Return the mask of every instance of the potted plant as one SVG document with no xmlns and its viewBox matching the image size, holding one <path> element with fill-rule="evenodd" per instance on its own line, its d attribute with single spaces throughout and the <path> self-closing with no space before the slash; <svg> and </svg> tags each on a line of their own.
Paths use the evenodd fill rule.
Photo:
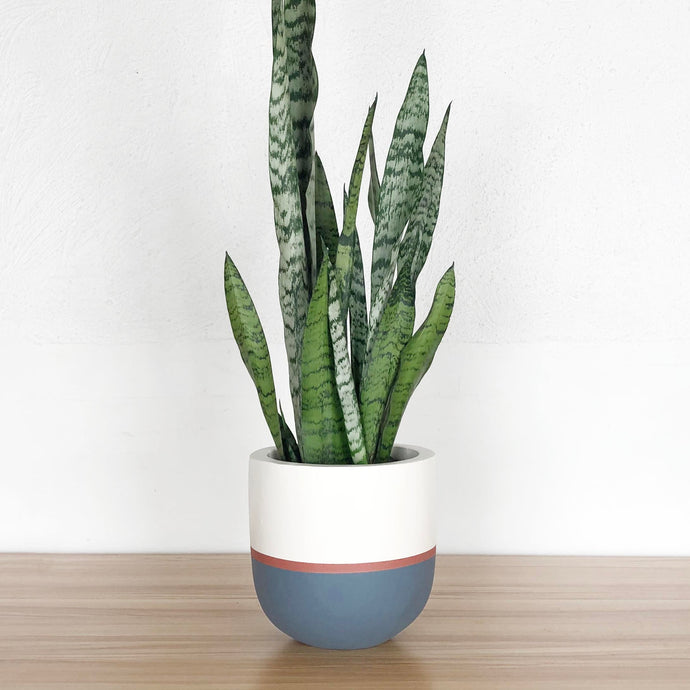
<svg viewBox="0 0 690 690">
<path fill-rule="evenodd" d="M 225 292 L 232 329 L 243 360 L 255 384 L 274 445 L 251 454 L 249 469 L 250 535 L 254 583 L 261 606 L 271 621 L 288 635 L 312 646 L 346 649 L 369 647 L 390 639 L 415 619 L 426 603 L 433 580 L 435 557 L 434 508 L 434 453 L 415 446 L 393 445 L 409 397 L 428 369 L 449 322 L 456 292 L 453 266 L 440 278 L 429 313 L 415 332 L 415 283 L 428 255 L 437 218 L 443 177 L 448 109 L 425 162 L 422 149 L 428 124 L 428 81 L 425 54 L 418 59 L 398 116 L 380 183 L 371 131 L 377 100 L 368 109 L 347 190 L 340 227 L 324 169 L 314 145 L 313 114 L 319 87 L 312 49 L 316 0 L 272 0 L 273 63 L 269 110 L 269 168 L 280 262 L 278 279 L 295 428 L 293 433 L 277 401 L 269 352 L 256 308 L 230 255 L 225 258 Z M 368 203 L 374 227 L 369 307 L 356 219 L 367 152 L 370 172 Z"/>
</svg>

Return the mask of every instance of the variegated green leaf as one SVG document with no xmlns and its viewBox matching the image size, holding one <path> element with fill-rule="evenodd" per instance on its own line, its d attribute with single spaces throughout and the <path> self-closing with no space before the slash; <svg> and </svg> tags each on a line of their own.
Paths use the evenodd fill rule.
<svg viewBox="0 0 690 690">
<path fill-rule="evenodd" d="M 440 198 L 443 181 L 445 154 L 445 139 L 450 109 L 450 105 L 446 112 L 441 126 L 434 142 L 424 170 L 421 188 L 416 205 L 409 222 L 407 230 L 400 244 L 394 246 L 391 255 L 392 261 L 383 280 L 382 286 L 372 303 L 370 316 L 369 349 L 374 332 L 382 313 L 395 276 L 395 263 L 397 258 L 398 272 L 408 271 L 413 285 L 414 285 L 428 255 L 439 211 Z"/>
<path fill-rule="evenodd" d="M 226 301 L 232 329 L 243 361 L 255 385 L 263 413 L 270 430 L 275 445 L 280 453 L 283 449 L 282 438 L 270 357 L 263 329 L 252 299 L 240 274 L 230 256 L 226 252 L 224 275 Z"/>
<path fill-rule="evenodd" d="M 360 139 L 352 170 L 348 189 L 343 231 L 349 234 L 354 226 L 358 208 L 362 177 L 371 135 L 372 126 L 377 104 L 377 98 L 375 98 L 368 111 Z"/>
<path fill-rule="evenodd" d="M 386 406 L 392 385 L 397 372 L 401 352 L 413 332 L 415 314 L 414 299 L 414 289 L 407 274 L 402 274 L 396 282 L 391 292 L 390 298 L 374 337 L 371 355 L 366 361 L 361 383 L 361 412 L 368 458 L 371 463 L 377 456 L 377 445 Z"/>
<path fill-rule="evenodd" d="M 284 414 L 282 409 L 282 405 L 279 404 L 279 417 L 280 429 L 283 447 L 283 459 L 292 462 L 301 462 L 301 458 L 299 450 L 298 444 L 289 426 L 284 419 Z"/>
<path fill-rule="evenodd" d="M 344 314 L 340 301 L 338 284 L 333 269 L 330 269 L 328 316 L 333 358 L 335 369 L 335 382 L 344 419 L 344 424 L 352 461 L 357 464 L 367 462 L 367 455 L 365 447 L 358 400 L 353 377 L 349 355 Z"/>
<path fill-rule="evenodd" d="M 375 295 L 372 291 L 367 338 L 366 359 L 371 355 L 371 349 L 374 337 L 389 299 L 395 279 L 397 258 L 401 243 L 397 243 L 392 247 L 391 258 L 391 263 L 387 268 L 381 285 Z"/>
<path fill-rule="evenodd" d="M 412 282 L 415 283 L 428 255 L 439 212 L 440 199 L 443 182 L 445 157 L 445 141 L 450 109 L 449 105 L 425 165 L 421 193 L 401 245 L 398 263 L 399 270 L 409 270 Z"/>
<path fill-rule="evenodd" d="M 322 248 L 321 241 L 326 245 L 331 262 L 335 262 L 338 245 L 339 232 L 332 197 L 323 165 L 318 153 L 315 153 L 315 216 L 317 239 L 317 253 L 321 253 Z"/>
<path fill-rule="evenodd" d="M 362 372 L 366 354 L 368 328 L 367 319 L 367 310 L 363 263 L 359 237 L 355 226 L 354 234 L 353 265 L 350 286 L 350 302 L 349 306 L 350 320 L 350 344 L 352 363 L 352 372 L 356 390 L 359 398 Z"/>
<path fill-rule="evenodd" d="M 416 201 L 417 192 L 422 180 L 424 161 L 422 149 L 427 127 L 429 110 L 428 78 L 425 55 L 421 54 L 413 73 L 405 98 L 397 118 L 380 188 L 373 247 L 371 273 L 371 286 L 372 304 L 383 285 L 391 265 L 395 260 L 392 255 L 394 246 L 399 245 L 402 233 Z"/>
<path fill-rule="evenodd" d="M 370 318 L 370 327 L 368 344 L 370 349 L 372 338 L 384 308 L 395 277 L 395 264 L 397 259 L 398 272 L 407 271 L 414 286 L 428 255 L 439 211 L 440 199 L 443 182 L 445 155 L 445 141 L 450 109 L 449 104 L 424 169 L 421 188 L 405 234 L 400 244 L 393 247 L 391 255 L 392 261 L 383 280 L 382 286 L 372 303 Z"/>
<path fill-rule="evenodd" d="M 316 168 L 315 159 L 312 157 L 312 170 L 304 199 L 302 201 L 303 223 L 305 242 L 305 247 L 307 247 L 306 257 L 307 269 L 309 280 L 309 293 L 310 295 L 316 280 L 321 260 L 320 242 L 316 228 Z"/>
<path fill-rule="evenodd" d="M 376 461 L 383 462 L 390 460 L 390 456 L 403 414 L 411 395 L 432 363 L 434 356 L 448 325 L 453 307 L 455 295 L 455 277 L 452 265 L 438 283 L 431 308 L 425 320 L 402 350 L 399 367 L 387 406 L 387 418 L 384 423 Z"/>
<path fill-rule="evenodd" d="M 353 259 L 354 235 L 362 178 L 377 101 L 375 99 L 368 112 L 361 136 L 352 171 L 345 203 L 343 229 L 339 239 L 339 243 L 336 258 L 336 273 L 340 289 L 341 304 L 346 315 L 349 305 L 349 297 Z"/>
<path fill-rule="evenodd" d="M 286 57 L 289 82 L 290 108 L 294 137 L 294 146 L 299 187 L 308 268 L 310 269 L 310 288 L 316 277 L 315 257 L 317 244 L 314 217 L 314 189 L 309 194 L 309 182 L 312 177 L 314 145 L 314 133 L 313 116 L 318 94 L 318 77 L 313 55 L 312 48 L 316 11 L 314 0 L 284 0 L 285 29 L 287 53 Z"/>
<path fill-rule="evenodd" d="M 359 236 L 355 225 L 352 236 L 353 242 L 352 270 L 349 282 L 348 307 L 350 322 L 350 345 L 353 377 L 358 397 L 360 393 L 360 383 L 367 350 L 367 339 L 369 335 L 363 264 Z M 347 191 L 343 189 L 343 214 L 347 208 L 348 200 Z"/>
<path fill-rule="evenodd" d="M 284 16 L 287 53 L 286 57 L 289 82 L 290 104 L 291 118 L 293 123 L 296 161 L 300 189 L 303 195 L 307 188 L 312 168 L 312 159 L 314 151 L 313 132 L 313 116 L 318 94 L 318 76 L 312 50 L 316 10 L 314 0 L 284 0 Z"/>
<path fill-rule="evenodd" d="M 373 132 L 370 140 L 369 147 L 370 181 L 368 192 L 368 204 L 372 220 L 375 224 L 377 212 L 380 190 L 380 182 L 377 169 Z"/>
<path fill-rule="evenodd" d="M 327 464 L 346 463 L 350 461 L 350 453 L 342 410 L 336 384 L 334 360 L 330 340 L 328 310 L 328 262 L 323 261 L 309 306 L 303 344 L 301 373 L 302 381 L 302 438 L 301 449 L 303 462 Z"/>
<path fill-rule="evenodd" d="M 335 273 L 334 277 L 340 293 L 340 302 L 344 311 L 342 315 L 346 316 L 349 305 L 353 263 L 354 233 L 351 228 L 347 236 L 344 231 L 340 234 L 336 258 L 335 269 Z"/>
<path fill-rule="evenodd" d="M 290 387 L 298 439 L 301 435 L 300 372 L 301 346 L 308 305 L 308 277 L 299 187 L 295 159 L 295 150 L 291 114 L 282 0 L 272 0 L 272 14 L 274 45 L 273 56 L 272 86 L 269 107 L 269 170 L 274 206 L 274 218 L 280 254 L 279 271 L 279 297 L 283 318 L 285 342 L 288 360 Z"/>
</svg>

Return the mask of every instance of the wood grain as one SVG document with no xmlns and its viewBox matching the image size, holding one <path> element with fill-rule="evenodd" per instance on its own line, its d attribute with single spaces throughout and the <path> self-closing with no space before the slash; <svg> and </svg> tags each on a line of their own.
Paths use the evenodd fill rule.
<svg viewBox="0 0 690 690">
<path fill-rule="evenodd" d="M 0 555 L 0 688 L 41 690 L 146 688 L 172 690 L 291 687 L 296 688 L 442 688 L 487 690 L 668 689 L 690 689 L 690 559 L 648 558 L 516 557 L 440 556 L 432 598 L 421 617 L 394 640 L 374 649 L 351 652 L 333 652 L 311 648 L 287 639 L 265 619 L 254 596 L 248 555 Z"/>
</svg>

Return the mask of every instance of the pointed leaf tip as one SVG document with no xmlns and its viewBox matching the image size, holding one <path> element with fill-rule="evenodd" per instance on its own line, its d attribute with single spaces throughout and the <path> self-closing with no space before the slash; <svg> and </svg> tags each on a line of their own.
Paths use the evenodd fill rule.
<svg viewBox="0 0 690 690">
<path fill-rule="evenodd" d="M 263 413 L 277 449 L 282 450 L 282 442 L 270 356 L 262 326 L 251 297 L 240 274 L 228 253 L 226 252 L 224 279 L 227 308 L 233 333 L 243 361 L 256 387 Z"/>
<path fill-rule="evenodd" d="M 392 284 L 393 274 L 398 248 L 405 228 L 416 205 L 418 191 L 423 175 L 424 164 L 423 145 L 427 130 L 429 111 L 429 86 L 425 54 L 422 53 L 412 73 L 403 103 L 398 114 L 381 182 L 378 203 L 370 205 L 375 207 L 375 226 L 371 265 L 371 285 L 372 304 L 370 315 L 370 334 L 376 329 L 383 310 L 383 305 Z"/>
<path fill-rule="evenodd" d="M 400 356 L 400 363 L 388 401 L 376 462 L 386 462 L 390 460 L 390 455 L 401 419 L 411 395 L 431 365 L 438 347 L 445 333 L 452 313 L 455 296 L 454 274 L 451 266 L 438 283 L 430 310 L 424 322 L 404 347 Z"/>
</svg>

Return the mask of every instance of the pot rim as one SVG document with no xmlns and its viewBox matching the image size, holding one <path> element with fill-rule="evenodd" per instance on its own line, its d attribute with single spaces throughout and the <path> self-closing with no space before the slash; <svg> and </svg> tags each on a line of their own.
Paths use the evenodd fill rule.
<svg viewBox="0 0 690 690">
<path fill-rule="evenodd" d="M 255 450 L 250 456 L 251 460 L 261 461 L 280 466 L 288 466 L 299 468 L 339 470 L 357 468 L 392 468 L 426 461 L 435 458 L 435 453 L 431 450 L 424 447 L 408 444 L 394 444 L 392 456 L 399 455 L 404 456 L 399 459 L 388 462 L 378 463 L 342 464 L 298 463 L 278 459 L 272 456 L 278 453 L 274 445 Z"/>
</svg>

